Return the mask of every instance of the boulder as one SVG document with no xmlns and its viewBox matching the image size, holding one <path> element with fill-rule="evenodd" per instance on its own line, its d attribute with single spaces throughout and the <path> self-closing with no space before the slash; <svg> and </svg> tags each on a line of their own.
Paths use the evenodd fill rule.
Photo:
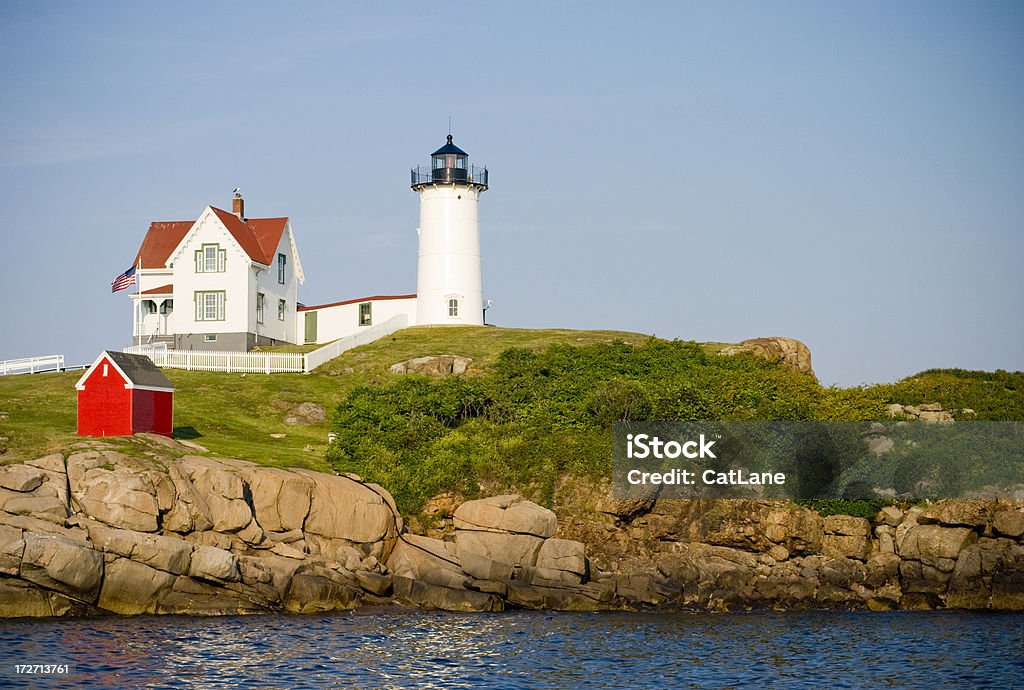
<svg viewBox="0 0 1024 690">
<path fill-rule="evenodd" d="M 876 516 L 875 521 L 878 523 L 888 525 L 894 527 L 899 524 L 903 516 L 903 511 L 894 506 L 884 506 Z"/>
<path fill-rule="evenodd" d="M 465 502 L 456 509 L 454 516 L 454 523 L 457 530 L 479 530 L 531 535 L 542 538 L 554 536 L 557 522 L 553 512 L 517 495 L 504 495 Z"/>
<path fill-rule="evenodd" d="M 157 614 L 206 615 L 232 615 L 262 613 L 272 610 L 266 599 L 253 588 L 248 588 L 244 591 L 238 591 L 213 583 L 204 582 L 185 576 L 178 576 L 171 589 L 162 594 L 157 604 Z"/>
<path fill-rule="evenodd" d="M 177 537 L 148 534 L 113 528 L 90 520 L 86 525 L 91 540 L 96 548 L 106 553 L 117 555 L 159 570 L 178 575 L 188 574 L 193 548 L 190 543 Z"/>
<path fill-rule="evenodd" d="M 849 558 L 866 561 L 870 553 L 870 540 L 866 537 L 831 534 L 827 534 L 823 537 L 822 546 L 822 553 L 827 556 L 835 558 Z"/>
<path fill-rule="evenodd" d="M 169 467 L 169 476 L 175 491 L 175 503 L 164 516 L 163 523 L 164 529 L 175 532 L 184 533 L 195 531 L 201 532 L 212 528 L 214 523 L 210 509 L 205 500 L 196 490 L 184 469 L 176 462 L 172 462 Z"/>
<path fill-rule="evenodd" d="M 189 477 L 195 490 L 204 500 L 213 522 L 213 529 L 220 532 L 237 532 L 249 525 L 253 518 L 252 512 L 247 500 L 246 486 L 241 476 L 231 468 L 220 461 L 198 456 L 186 456 L 180 461 L 182 467 Z"/>
<path fill-rule="evenodd" d="M 937 524 L 947 526 L 959 527 L 959 526 L 983 529 L 992 522 L 995 503 L 990 501 L 982 500 L 944 500 L 926 508 L 917 519 L 918 524 Z"/>
<path fill-rule="evenodd" d="M 529 534 L 514 534 L 468 530 L 457 530 L 455 536 L 456 551 L 460 560 L 466 552 L 480 554 L 492 560 L 510 564 L 532 566 L 536 564 L 538 554 L 545 540 Z"/>
<path fill-rule="evenodd" d="M 18 576 L 23 555 L 25 544 L 21 529 L 0 524 L 0 574 L 14 576 Z"/>
<path fill-rule="evenodd" d="M 0 487 L 17 492 L 32 492 L 41 485 L 46 477 L 45 473 L 37 468 L 21 464 L 0 466 Z"/>
<path fill-rule="evenodd" d="M 1020 510 L 1002 510 L 994 514 L 992 524 L 994 529 L 998 534 L 1014 538 L 1020 538 L 1024 533 L 1024 511 Z"/>
<path fill-rule="evenodd" d="M 492 559 L 482 554 L 472 551 L 464 551 L 459 553 L 459 561 L 463 571 L 476 580 L 500 582 L 506 582 L 511 580 L 516 569 L 514 565 Z"/>
<path fill-rule="evenodd" d="M 949 528 L 936 525 L 917 525 L 909 531 L 899 547 L 899 556 L 905 560 L 915 560 L 946 573 L 952 572 L 957 559 L 964 548 L 978 540 L 977 534 L 970 529 L 959 527 Z"/>
<path fill-rule="evenodd" d="M 71 597 L 91 603 L 96 603 L 103 574 L 103 560 L 100 553 L 80 543 L 60 536 L 25 533 L 23 537 L 25 543 L 20 573 L 21 578 L 45 588 L 55 590 Z"/>
<path fill-rule="evenodd" d="M 339 539 L 364 546 L 366 553 L 382 560 L 389 554 L 397 536 L 399 525 L 389 495 L 347 477 L 326 475 L 306 470 L 298 470 L 300 474 L 313 480 L 309 513 L 304 526 L 305 532 L 330 539 Z"/>
<path fill-rule="evenodd" d="M 25 617 L 42 617 L 63 616 L 75 609 L 75 603 L 63 595 L 56 592 L 45 590 L 25 581 L 7 578 L 0 578 L 0 618 Z"/>
<path fill-rule="evenodd" d="M 307 425 L 320 423 L 326 421 L 326 411 L 322 404 L 311 402 L 303 402 L 291 409 L 286 415 L 283 420 L 285 424 L 296 425 Z"/>
<path fill-rule="evenodd" d="M 720 350 L 719 355 L 729 356 L 741 353 L 749 353 L 757 357 L 776 364 L 784 368 L 803 373 L 813 374 L 810 350 L 801 342 L 794 339 L 782 337 L 766 337 L 742 341 L 739 345 L 729 346 Z"/>
<path fill-rule="evenodd" d="M 429 583 L 424 581 L 396 575 L 392 582 L 393 591 L 396 598 L 403 603 L 421 608 L 451 611 L 469 612 L 500 611 L 504 608 L 503 601 L 493 594 L 459 588 L 452 588 Z"/>
<path fill-rule="evenodd" d="M 55 453 L 43 457 L 31 460 L 25 462 L 25 464 L 42 470 L 50 474 L 54 474 L 66 476 L 66 468 L 63 455 L 59 453 Z"/>
<path fill-rule="evenodd" d="M 358 592 L 343 578 L 325 568 L 320 568 L 315 571 L 296 574 L 292 579 L 284 600 L 284 607 L 290 612 L 307 613 L 349 609 L 358 601 Z"/>
<path fill-rule="evenodd" d="M 104 457 L 97 454 L 82 453 L 71 456 L 68 461 L 68 474 L 72 498 L 84 514 L 113 526 L 145 532 L 155 532 L 158 528 L 159 508 L 153 487 L 148 480 L 126 467 L 114 466 L 103 462 Z"/>
<path fill-rule="evenodd" d="M 466 357 L 451 355 L 434 355 L 415 358 L 394 364 L 389 367 L 389 371 L 396 374 L 417 374 L 441 376 L 459 375 L 465 372 L 472 360 Z"/>
<path fill-rule="evenodd" d="M 174 575 L 125 558 L 117 558 L 106 565 L 98 606 L 105 610 L 121 614 L 149 614 L 156 613 L 161 595 L 171 589 L 176 579 Z"/>
<path fill-rule="evenodd" d="M 271 532 L 287 532 L 302 529 L 309 512 L 314 481 L 308 477 L 284 470 L 273 468 L 258 468 L 249 472 L 247 476 L 257 523 L 265 530 Z"/>
<path fill-rule="evenodd" d="M 391 593 L 392 587 L 392 576 L 362 570 L 355 572 L 356 581 L 363 590 L 371 594 L 382 597 L 387 596 Z"/>
<path fill-rule="evenodd" d="M 193 551 L 189 569 L 189 575 L 201 579 L 226 582 L 236 582 L 241 579 L 238 562 L 236 556 L 225 550 L 210 546 L 199 546 Z"/>
<path fill-rule="evenodd" d="M 507 587 L 507 598 L 509 603 L 522 608 L 538 610 L 577 611 L 593 611 L 608 607 L 615 595 L 615 582 L 593 583 L 576 587 L 556 587 L 540 586 L 511 581 Z"/>
<path fill-rule="evenodd" d="M 396 543 L 386 562 L 387 569 L 396 577 L 404 577 L 422 581 L 441 586 L 458 588 L 463 586 L 467 578 L 461 567 L 453 545 L 431 538 L 414 535 L 404 535 Z"/>
<path fill-rule="evenodd" d="M 2 491 L 0 495 L 0 502 L 4 511 L 17 515 L 22 515 L 50 522 L 63 526 L 69 514 L 68 507 L 62 500 L 55 496 L 41 496 L 20 494 L 16 493 L 5 498 Z"/>
<path fill-rule="evenodd" d="M 586 575 L 588 569 L 584 543 L 576 541 L 556 538 L 549 538 L 544 541 L 537 554 L 536 567 L 569 572 L 582 577 Z"/>
<path fill-rule="evenodd" d="M 871 532 L 870 522 L 864 518 L 841 515 L 832 515 L 824 518 L 823 528 L 825 533 L 829 534 L 858 537 L 868 538 Z"/>
</svg>

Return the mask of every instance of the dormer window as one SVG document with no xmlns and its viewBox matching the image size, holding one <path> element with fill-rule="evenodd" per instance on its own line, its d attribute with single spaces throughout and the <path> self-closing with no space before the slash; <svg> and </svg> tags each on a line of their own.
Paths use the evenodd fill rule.
<svg viewBox="0 0 1024 690">
<path fill-rule="evenodd" d="M 221 248 L 219 244 L 204 244 L 201 249 L 195 251 L 196 273 L 207 273 L 224 272 L 226 267 L 226 250 Z"/>
</svg>

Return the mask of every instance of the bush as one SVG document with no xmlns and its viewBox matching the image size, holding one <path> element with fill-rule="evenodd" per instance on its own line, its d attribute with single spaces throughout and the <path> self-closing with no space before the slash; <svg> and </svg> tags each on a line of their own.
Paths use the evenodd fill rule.
<svg viewBox="0 0 1024 690">
<path fill-rule="evenodd" d="M 973 407 L 984 420 L 1012 414 L 1024 419 L 1022 374 L 944 371 L 927 372 L 895 384 L 853 389 L 823 388 L 810 376 L 783 369 L 748 356 L 723 357 L 706 354 L 696 343 L 652 340 L 640 346 L 618 342 L 578 347 L 557 344 L 539 352 L 514 347 L 501 353 L 491 369 L 478 376 L 435 379 L 408 375 L 392 385 L 362 387 L 354 390 L 334 411 L 331 425 L 338 439 L 329 446 L 327 458 L 337 470 L 357 473 L 390 489 L 403 513 L 417 513 L 429 497 L 448 490 L 473 497 L 484 483 L 489 491 L 520 490 L 549 505 L 558 479 L 566 474 L 598 478 L 609 476 L 611 461 L 611 426 L 615 421 L 786 420 L 868 420 L 884 418 L 887 403 L 941 402 L 949 408 Z M 868 505 L 854 500 L 832 511 L 868 510 Z"/>
</svg>

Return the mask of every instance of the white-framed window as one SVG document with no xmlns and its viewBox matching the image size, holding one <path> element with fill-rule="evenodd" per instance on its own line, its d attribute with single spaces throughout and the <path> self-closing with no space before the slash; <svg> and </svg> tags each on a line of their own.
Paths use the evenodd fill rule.
<svg viewBox="0 0 1024 690">
<path fill-rule="evenodd" d="M 448 298 L 447 303 L 448 314 L 449 318 L 454 318 L 459 316 L 459 302 L 458 298 L 451 297 L 453 298 Z"/>
<path fill-rule="evenodd" d="M 221 248 L 219 244 L 203 244 L 201 249 L 195 251 L 195 269 L 197 273 L 207 273 L 224 272 L 226 269 L 226 250 Z"/>
<path fill-rule="evenodd" d="M 369 302 L 359 304 L 358 321 L 358 326 L 368 326 L 372 325 L 372 303 Z"/>
<path fill-rule="evenodd" d="M 215 334 L 205 334 L 204 337 L 204 341 L 207 342 L 216 342 L 217 340 L 217 335 Z"/>
<path fill-rule="evenodd" d="M 285 320 L 287 303 L 285 299 L 278 299 L 278 320 L 283 321 Z"/>
<path fill-rule="evenodd" d="M 284 285 L 285 281 L 286 264 L 287 258 L 285 254 L 278 253 L 278 283 Z"/>
<path fill-rule="evenodd" d="M 219 291 L 197 291 L 194 293 L 195 307 L 195 321 L 221 321 L 225 320 L 225 291 L 221 290 Z"/>
<path fill-rule="evenodd" d="M 264 317 L 265 297 L 264 293 L 257 293 L 256 306 L 256 319 L 257 323 L 264 323 Z"/>
</svg>

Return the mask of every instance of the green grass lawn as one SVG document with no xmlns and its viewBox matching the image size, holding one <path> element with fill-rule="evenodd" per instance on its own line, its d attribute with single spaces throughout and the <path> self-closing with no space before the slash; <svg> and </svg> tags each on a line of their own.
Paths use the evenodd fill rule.
<svg viewBox="0 0 1024 690">
<path fill-rule="evenodd" d="M 534 330 L 487 327 L 417 327 L 402 330 L 368 345 L 353 349 L 310 374 L 233 374 L 163 369 L 176 388 L 174 413 L 175 437 L 195 441 L 217 454 L 277 466 L 300 466 L 320 470 L 330 470 L 324 459 L 329 421 L 310 424 L 285 424 L 285 417 L 298 404 L 310 401 L 324 406 L 328 414 L 356 386 L 386 383 L 400 378 L 386 370 L 394 363 L 423 355 L 452 354 L 473 358 L 471 369 L 485 368 L 504 350 L 511 347 L 542 349 L 554 343 L 581 345 L 618 340 L 633 343 L 645 342 L 649 335 L 614 331 Z M 0 377 L 0 462 L 25 460 L 68 448 L 75 440 L 77 408 L 74 385 L 83 372 L 8 376 Z M 133 446 L 112 440 L 129 452 Z M 270 434 L 285 434 L 277 439 Z"/>
</svg>

